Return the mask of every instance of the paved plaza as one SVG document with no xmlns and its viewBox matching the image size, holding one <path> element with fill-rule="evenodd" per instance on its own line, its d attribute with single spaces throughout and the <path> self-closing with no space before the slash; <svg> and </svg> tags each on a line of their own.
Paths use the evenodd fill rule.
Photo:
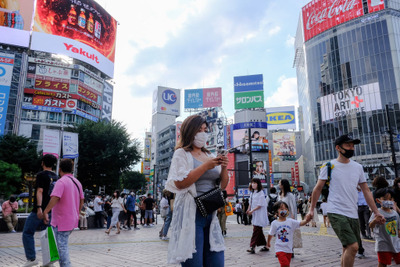
<svg viewBox="0 0 400 267">
<path fill-rule="evenodd" d="M 168 241 L 159 240 L 158 234 L 162 225 L 160 218 L 158 224 L 151 228 L 142 228 L 138 230 L 124 230 L 117 236 L 114 229 L 108 237 L 101 229 L 74 231 L 70 237 L 70 253 L 72 265 L 76 267 L 82 266 L 175 266 L 166 264 Z M 295 257 L 292 261 L 291 266 L 340 266 L 340 259 L 341 245 L 331 228 L 323 228 L 319 222 L 318 228 L 302 227 L 303 248 L 295 249 Z M 237 225 L 235 216 L 228 216 L 225 259 L 225 266 L 279 266 L 278 261 L 274 254 L 273 249 L 269 252 L 259 252 L 256 248 L 256 254 L 251 255 L 246 252 L 252 232 L 252 226 Z M 22 232 L 12 234 L 6 233 L 0 234 L 0 266 L 19 266 L 25 262 L 25 258 L 22 243 Z M 356 259 L 355 266 L 377 266 L 377 257 L 374 251 L 374 241 L 368 240 L 363 240 L 366 258 L 362 259 Z M 40 244 L 39 235 L 35 234 L 37 250 Z M 41 262 L 41 250 L 36 253 Z M 269 227 L 264 230 L 267 236 Z"/>
</svg>

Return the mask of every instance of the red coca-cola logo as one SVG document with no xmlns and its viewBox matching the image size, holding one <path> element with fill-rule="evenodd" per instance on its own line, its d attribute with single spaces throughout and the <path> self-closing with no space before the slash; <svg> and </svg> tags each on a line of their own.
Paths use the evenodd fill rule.
<svg viewBox="0 0 400 267">
<path fill-rule="evenodd" d="M 340 13 L 345 13 L 353 9 L 357 3 L 357 1 L 355 0 L 334 0 L 331 5 L 317 12 L 314 9 L 312 12 L 309 16 L 306 25 L 307 30 L 311 29 L 318 24 L 322 23 L 328 19 L 339 16 L 342 14 Z"/>
</svg>

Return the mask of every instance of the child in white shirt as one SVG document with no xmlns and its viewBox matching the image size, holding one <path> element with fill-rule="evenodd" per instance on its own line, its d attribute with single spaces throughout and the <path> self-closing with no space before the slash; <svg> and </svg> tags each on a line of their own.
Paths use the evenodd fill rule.
<svg viewBox="0 0 400 267">
<path fill-rule="evenodd" d="M 292 257 L 293 245 L 293 237 L 294 231 L 298 228 L 307 224 L 311 220 L 306 220 L 298 221 L 291 218 L 286 218 L 289 214 L 289 209 L 288 204 L 282 201 L 279 201 L 274 204 L 274 211 L 277 215 L 278 219 L 272 222 L 269 234 L 267 243 L 267 247 L 270 248 L 271 246 L 271 240 L 273 236 L 276 236 L 275 245 L 275 252 L 278 258 L 281 267 L 286 267 L 290 266 L 290 262 Z"/>
</svg>

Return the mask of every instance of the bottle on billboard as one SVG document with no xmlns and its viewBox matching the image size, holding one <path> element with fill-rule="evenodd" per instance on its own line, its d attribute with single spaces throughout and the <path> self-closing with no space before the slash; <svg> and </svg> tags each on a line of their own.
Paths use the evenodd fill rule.
<svg viewBox="0 0 400 267">
<path fill-rule="evenodd" d="M 101 35 L 101 26 L 100 21 L 99 23 L 96 19 L 95 24 L 95 37 L 99 39 L 100 39 Z"/>
<path fill-rule="evenodd" d="M 75 9 L 75 6 L 73 5 L 71 5 L 71 8 L 68 15 L 68 23 L 71 25 L 76 25 L 77 19 L 77 13 Z"/>
<path fill-rule="evenodd" d="M 78 20 L 78 26 L 82 28 L 83 29 L 85 29 L 86 25 L 86 18 L 85 11 L 82 7 L 81 10 Z"/>
<path fill-rule="evenodd" d="M 89 13 L 89 19 L 87 21 L 87 30 L 91 33 L 93 33 L 94 29 L 94 25 L 93 14 L 91 13 Z"/>
</svg>

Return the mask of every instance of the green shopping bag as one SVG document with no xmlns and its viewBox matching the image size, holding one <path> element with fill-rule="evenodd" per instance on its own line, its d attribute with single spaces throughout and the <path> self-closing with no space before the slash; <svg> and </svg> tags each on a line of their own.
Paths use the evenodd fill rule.
<svg viewBox="0 0 400 267">
<path fill-rule="evenodd" d="M 43 265 L 46 265 L 55 262 L 59 260 L 59 255 L 56 240 L 54 235 L 53 228 L 50 226 L 41 232 L 41 241 L 42 257 Z"/>
</svg>

